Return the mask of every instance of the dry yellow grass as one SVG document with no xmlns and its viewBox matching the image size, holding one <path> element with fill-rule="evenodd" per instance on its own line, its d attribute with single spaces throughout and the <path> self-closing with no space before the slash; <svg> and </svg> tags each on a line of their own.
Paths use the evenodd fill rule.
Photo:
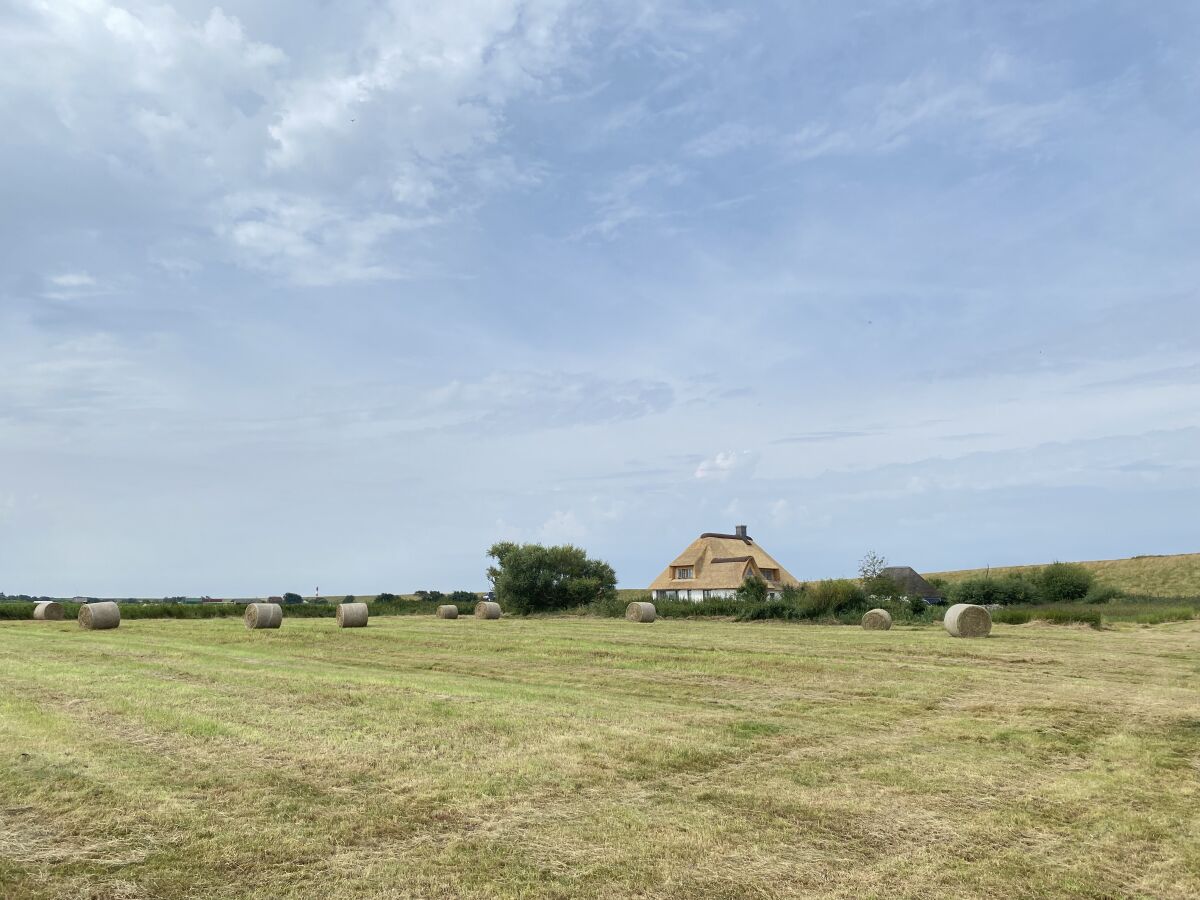
<svg viewBox="0 0 1200 900">
<path fill-rule="evenodd" d="M 386 617 L 361 632 L 338 630 L 330 620 L 293 620 L 281 631 L 247 632 L 237 620 L 131 620 L 115 631 L 84 634 L 71 623 L 0 622 L 0 896 L 7 898 L 373 898 L 1196 897 L 1200 888 L 1200 623 L 1104 630 L 998 625 L 989 640 L 957 641 L 932 628 L 866 632 L 859 628 L 665 620 L 646 630 L 619 620 L 505 618 L 497 621 Z"/>
<path fill-rule="evenodd" d="M 1141 556 L 1123 559 L 1087 561 L 1078 563 L 1094 572 L 1100 582 L 1136 595 L 1168 597 L 1200 597 L 1200 553 L 1165 556 Z M 985 574 L 988 570 L 994 576 L 1017 572 L 1034 572 L 1043 566 L 1029 565 L 926 573 L 927 577 L 941 577 L 951 582 Z"/>
</svg>

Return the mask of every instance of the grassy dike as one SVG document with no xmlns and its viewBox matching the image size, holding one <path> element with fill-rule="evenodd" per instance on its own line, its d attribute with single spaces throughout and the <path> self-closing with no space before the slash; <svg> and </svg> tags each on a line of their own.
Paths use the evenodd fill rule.
<svg viewBox="0 0 1200 900">
<path fill-rule="evenodd" d="M 0 622 L 0 895 L 6 898 L 119 897 L 391 898 L 978 897 L 1185 897 L 1200 892 L 1200 623 L 1104 629 L 998 625 L 988 640 L 959 641 L 931 627 L 883 632 L 789 624 L 667 620 L 647 626 L 602 619 L 442 620 L 389 616 L 358 630 L 337 630 L 328 619 L 288 620 L 279 632 L 247 632 L 237 620 L 129 620 L 116 631 L 82 633 L 74 623 Z"/>
</svg>

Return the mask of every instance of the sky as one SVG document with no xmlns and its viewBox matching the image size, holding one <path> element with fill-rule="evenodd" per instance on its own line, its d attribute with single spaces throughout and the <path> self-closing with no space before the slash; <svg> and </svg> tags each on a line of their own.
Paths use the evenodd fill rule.
<svg viewBox="0 0 1200 900">
<path fill-rule="evenodd" d="M 613 564 L 622 587 L 645 587 L 696 534 L 741 525 L 800 579 L 853 575 L 868 549 L 921 571 L 1200 550 L 1200 6 L 1191 1 L 903 0 L 715 4 L 688 0 L 253 0 L 216 6 L 205 0 L 7 0 L 0 16 L 0 591 L 63 596 L 327 594 L 486 588 L 487 548 L 497 540 L 574 543 Z"/>
</svg>

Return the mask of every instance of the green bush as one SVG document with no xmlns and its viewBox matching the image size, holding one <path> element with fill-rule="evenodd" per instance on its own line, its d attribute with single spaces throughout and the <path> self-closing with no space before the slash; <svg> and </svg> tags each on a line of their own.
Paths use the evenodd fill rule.
<svg viewBox="0 0 1200 900">
<path fill-rule="evenodd" d="M 761 604 L 766 602 L 768 598 L 768 587 L 763 579 L 755 577 L 747 577 L 736 592 L 736 600 L 746 604 Z"/>
<path fill-rule="evenodd" d="M 867 599 L 864 590 L 857 582 L 847 579 L 831 579 L 821 581 L 804 593 L 804 598 L 800 601 L 805 614 L 803 618 L 815 619 L 849 613 L 856 611 L 865 612 L 867 607 Z"/>
<path fill-rule="evenodd" d="M 1032 620 L 1033 616 L 1029 610 L 1023 609 L 1011 609 L 1006 609 L 994 610 L 992 614 L 992 621 L 996 623 L 1018 625 L 1026 624 Z"/>
<path fill-rule="evenodd" d="M 994 578 L 979 576 L 966 579 L 950 585 L 946 592 L 947 599 L 951 604 L 964 603 L 986 606 L 995 605 L 1003 606 L 1038 602 L 1040 598 L 1037 586 L 1026 577 L 1016 574 L 1011 574 Z"/>
<path fill-rule="evenodd" d="M 285 604 L 299 604 L 303 602 L 302 596 L 293 592 L 287 592 L 283 594 L 283 600 Z"/>
<path fill-rule="evenodd" d="M 1117 600 L 1124 599 L 1126 595 L 1119 589 L 1113 586 L 1100 584 L 1092 584 L 1082 601 L 1088 604 L 1100 604 L 1107 603 Z"/>
<path fill-rule="evenodd" d="M 1039 571 L 1036 576 L 1039 597 L 1042 603 L 1058 603 L 1082 601 L 1094 584 L 1094 575 L 1081 565 L 1068 563 L 1055 562 Z"/>
<path fill-rule="evenodd" d="M 468 606 L 473 607 L 480 599 L 476 593 L 470 591 L 460 590 L 454 590 L 448 597 L 446 602 L 460 606 Z"/>
</svg>

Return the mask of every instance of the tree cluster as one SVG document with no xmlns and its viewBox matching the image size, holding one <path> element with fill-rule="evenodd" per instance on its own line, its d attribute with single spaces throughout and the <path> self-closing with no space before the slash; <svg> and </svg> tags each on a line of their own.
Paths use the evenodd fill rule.
<svg viewBox="0 0 1200 900">
<path fill-rule="evenodd" d="M 499 542 L 491 547 L 487 554 L 497 562 L 488 569 L 488 576 L 494 586 L 497 602 L 508 612 L 522 614 L 565 609 L 613 599 L 616 595 L 616 577 L 613 568 L 606 562 L 589 558 L 583 549 L 571 545 L 553 546 Z"/>
</svg>

